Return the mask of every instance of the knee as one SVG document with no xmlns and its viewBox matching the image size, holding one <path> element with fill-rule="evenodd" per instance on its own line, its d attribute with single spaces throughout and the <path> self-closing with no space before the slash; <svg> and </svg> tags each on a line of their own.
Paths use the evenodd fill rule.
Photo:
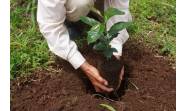
<svg viewBox="0 0 187 111">
<path fill-rule="evenodd" d="M 88 8 L 92 6 L 93 6 L 94 2 L 93 4 L 93 0 L 76 0 L 76 4 L 75 4 L 78 9 L 84 8 L 82 9 Z"/>
<path fill-rule="evenodd" d="M 69 0 L 67 4 L 67 16 L 70 21 L 78 21 L 81 16 L 85 16 L 89 13 L 90 9 L 94 4 L 94 1 L 92 0 Z"/>
</svg>

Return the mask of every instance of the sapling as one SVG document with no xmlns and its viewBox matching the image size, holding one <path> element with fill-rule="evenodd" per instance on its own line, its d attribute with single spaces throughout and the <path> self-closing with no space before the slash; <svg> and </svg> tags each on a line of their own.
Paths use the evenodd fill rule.
<svg viewBox="0 0 187 111">
<path fill-rule="evenodd" d="M 81 17 L 80 20 L 86 24 L 90 26 L 90 30 L 87 33 L 87 40 L 88 44 L 92 44 L 93 45 L 93 49 L 102 53 L 106 59 L 107 60 L 103 60 L 103 64 L 101 64 L 101 68 L 97 68 L 100 69 L 101 69 L 102 76 L 109 81 L 109 86 L 114 88 L 116 91 L 119 87 L 120 81 L 119 81 L 121 68 L 123 67 L 123 63 L 115 58 L 113 55 L 114 52 L 118 52 L 117 51 L 115 48 L 111 47 L 110 42 L 111 42 L 113 38 L 118 36 L 119 32 L 128 27 L 130 23 L 128 22 L 118 22 L 111 26 L 111 27 L 108 31 L 106 25 L 110 18 L 116 15 L 122 15 L 126 14 L 122 11 L 118 9 L 114 8 L 108 8 L 104 13 L 102 16 L 100 12 L 99 14 L 100 18 L 100 21 L 97 20 L 93 18 L 87 17 Z"/>
</svg>

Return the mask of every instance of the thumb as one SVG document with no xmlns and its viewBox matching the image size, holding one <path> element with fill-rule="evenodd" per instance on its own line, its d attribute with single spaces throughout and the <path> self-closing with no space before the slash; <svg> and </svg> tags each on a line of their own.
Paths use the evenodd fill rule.
<svg viewBox="0 0 187 111">
<path fill-rule="evenodd" d="M 101 83 L 102 83 L 107 86 L 108 84 L 108 82 L 98 74 L 96 78 L 96 80 L 100 82 Z"/>
</svg>

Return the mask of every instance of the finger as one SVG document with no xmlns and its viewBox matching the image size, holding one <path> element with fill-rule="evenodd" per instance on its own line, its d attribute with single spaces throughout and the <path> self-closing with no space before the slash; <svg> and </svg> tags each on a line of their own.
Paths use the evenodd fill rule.
<svg viewBox="0 0 187 111">
<path fill-rule="evenodd" d="M 94 87 L 97 93 L 98 92 L 103 92 L 102 89 L 101 89 L 94 84 L 97 84 L 95 83 L 99 81 L 95 80 L 95 78 L 91 77 L 90 76 L 90 80 L 91 80 Z"/>
<path fill-rule="evenodd" d="M 113 88 L 108 88 L 105 86 L 97 82 L 95 82 L 94 85 L 102 90 L 102 91 L 109 92 L 113 91 Z"/>
<path fill-rule="evenodd" d="M 94 81 L 98 81 L 94 79 L 96 78 L 94 78 L 91 76 L 88 78 L 91 80 L 96 92 L 103 92 L 100 88 L 94 85 Z"/>
<path fill-rule="evenodd" d="M 123 80 L 124 72 L 124 66 L 123 66 L 120 73 L 120 80 Z"/>
<path fill-rule="evenodd" d="M 95 78 L 98 82 L 102 83 L 107 86 L 108 84 L 108 83 L 105 79 L 100 76 L 99 72 L 96 73 L 94 73 L 90 75 L 94 77 L 92 78 Z"/>
<path fill-rule="evenodd" d="M 95 78 L 97 81 L 105 85 L 106 87 L 108 84 L 108 83 L 105 79 L 100 76 L 99 76 Z"/>
<path fill-rule="evenodd" d="M 96 91 L 96 92 L 100 92 L 101 94 L 102 90 L 101 89 L 95 86 L 94 87 Z"/>
</svg>

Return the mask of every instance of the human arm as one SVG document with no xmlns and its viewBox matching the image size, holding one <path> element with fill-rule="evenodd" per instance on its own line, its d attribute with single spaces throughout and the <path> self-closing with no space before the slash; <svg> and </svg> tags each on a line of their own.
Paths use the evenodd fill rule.
<svg viewBox="0 0 187 111">
<path fill-rule="evenodd" d="M 112 19 L 111 17 L 107 23 L 107 29 L 108 31 L 111 27 L 113 25 L 118 22 L 127 22 L 132 21 L 132 19 L 129 9 L 129 0 L 112 0 L 108 1 L 105 1 L 105 7 L 106 9 L 110 7 L 113 7 L 119 9 L 124 12 L 126 13 L 123 15 L 117 15 L 112 17 Z M 122 54 L 122 47 L 125 42 L 126 42 L 129 37 L 129 35 L 126 29 L 125 29 L 121 31 L 120 31 L 117 37 L 116 37 L 112 40 L 110 44 L 112 47 L 117 49 L 117 52 L 114 53 L 114 55 L 119 56 L 123 55 Z"/>
<path fill-rule="evenodd" d="M 98 70 L 93 66 L 88 63 L 79 51 L 78 52 L 77 46 L 74 41 L 70 40 L 69 34 L 67 29 L 65 25 L 64 26 L 64 22 L 66 18 L 66 10 L 65 6 L 66 0 L 57 0 L 53 1 L 49 0 L 38 0 L 38 4 L 37 19 L 39 26 L 41 32 L 47 41 L 49 47 L 52 52 L 62 58 L 70 62 L 75 69 L 79 68 L 80 67 L 88 77 L 96 89 L 97 90 L 108 91 L 106 92 L 111 91 L 111 89 L 106 87 L 107 82 L 101 77 Z"/>
<path fill-rule="evenodd" d="M 55 54 L 71 63 L 74 68 L 76 69 L 80 67 L 85 61 L 85 59 L 79 51 L 78 52 L 77 46 L 74 41 L 70 40 L 69 34 L 67 29 L 65 25 L 64 26 L 64 22 L 66 18 L 66 10 L 65 6 L 66 0 L 57 0 L 53 1 L 49 0 L 38 0 L 38 1 L 37 20 L 39 25 L 40 30 L 43 35 L 47 41 L 49 47 L 51 51 Z"/>
</svg>

